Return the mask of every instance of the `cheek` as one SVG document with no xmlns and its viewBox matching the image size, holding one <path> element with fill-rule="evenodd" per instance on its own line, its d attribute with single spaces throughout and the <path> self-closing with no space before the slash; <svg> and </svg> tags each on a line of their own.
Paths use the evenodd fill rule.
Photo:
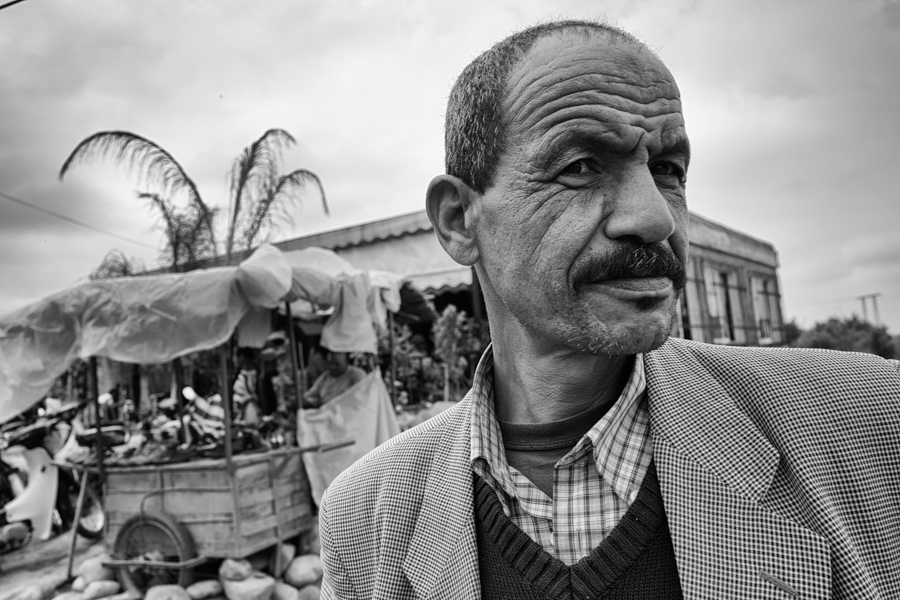
<svg viewBox="0 0 900 600">
<path fill-rule="evenodd" d="M 688 258 L 689 230 L 689 214 L 684 197 L 680 195 L 678 198 L 670 200 L 673 218 L 675 222 L 675 231 L 670 240 L 671 246 L 677 257 L 681 260 L 682 264 L 686 265 Z"/>
</svg>

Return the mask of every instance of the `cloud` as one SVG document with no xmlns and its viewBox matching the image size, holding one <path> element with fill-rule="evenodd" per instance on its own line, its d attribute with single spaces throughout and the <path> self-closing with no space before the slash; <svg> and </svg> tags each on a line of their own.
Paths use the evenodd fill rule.
<svg viewBox="0 0 900 600">
<path fill-rule="evenodd" d="M 692 210 L 775 244 L 781 256 L 786 307 L 797 298 L 846 298 L 879 287 L 894 251 L 885 241 L 900 220 L 894 173 L 900 129 L 898 3 L 885 0 L 799 0 L 795 2 L 613 1 L 601 4 L 584 0 L 429 3 L 410 0 L 347 0 L 343 2 L 143 2 L 96 0 L 89 3 L 29 2 L 5 12 L 0 47 L 0 190 L 158 247 L 156 216 L 135 198 L 136 178 L 106 165 L 79 166 L 60 184 L 55 176 L 63 160 L 81 139 L 98 130 L 125 129 L 149 137 L 170 151 L 195 180 L 208 204 L 226 207 L 225 176 L 235 156 L 266 129 L 280 126 L 298 137 L 298 146 L 285 154 L 284 168 L 308 167 L 322 176 L 333 217 L 325 218 L 314 197 L 307 198 L 296 215 L 297 223 L 278 236 L 306 234 L 419 209 L 429 180 L 443 169 L 442 120 L 450 84 L 467 62 L 496 41 L 520 27 L 550 18 L 606 15 L 656 47 L 680 83 L 695 154 L 687 187 Z M 0 202 L 0 278 L 17 283 L 16 298 L 45 292 L 93 268 L 114 245 L 154 260 L 157 254 Z"/>
<path fill-rule="evenodd" d="M 891 28 L 900 30 L 900 3 L 895 0 L 882 0 L 881 12 L 884 19 L 884 23 Z"/>
<path fill-rule="evenodd" d="M 892 267 L 900 265 L 900 238 L 894 230 L 889 232 L 873 233 L 861 236 L 845 241 L 841 246 L 841 257 L 852 264 L 867 268 L 873 268 Z"/>
</svg>

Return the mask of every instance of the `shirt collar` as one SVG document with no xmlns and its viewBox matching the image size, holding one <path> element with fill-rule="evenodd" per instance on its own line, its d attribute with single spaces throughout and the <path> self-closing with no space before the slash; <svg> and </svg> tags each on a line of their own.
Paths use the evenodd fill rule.
<svg viewBox="0 0 900 600">
<path fill-rule="evenodd" d="M 641 481 L 652 456 L 649 451 L 649 415 L 646 403 L 646 382 L 643 354 L 637 354 L 628 380 L 620 396 L 615 403 L 560 462 L 570 460 L 585 450 L 587 445 L 593 446 L 593 459 L 601 476 L 618 496 L 630 502 Z M 472 417 L 470 423 L 471 453 L 470 458 L 473 471 L 494 487 L 498 487 L 511 497 L 516 497 L 515 486 L 510 474 L 494 406 L 493 379 L 494 364 L 491 344 L 482 355 L 474 375 L 472 390 Z"/>
</svg>

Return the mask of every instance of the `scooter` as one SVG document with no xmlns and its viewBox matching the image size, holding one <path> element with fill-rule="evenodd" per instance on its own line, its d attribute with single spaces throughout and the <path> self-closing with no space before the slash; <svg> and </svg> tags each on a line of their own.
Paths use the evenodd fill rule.
<svg viewBox="0 0 900 600">
<path fill-rule="evenodd" d="M 80 487 L 77 476 L 72 470 L 56 465 L 49 448 L 55 437 L 61 448 L 70 439 L 71 427 L 66 427 L 77 411 L 78 405 L 72 405 L 51 415 L 38 418 L 35 423 L 7 432 L 5 436 L 7 445 L 0 455 L 0 541 L 0 554 L 25 546 L 33 537 L 42 541 L 71 528 Z M 82 514 L 76 526 L 78 533 L 85 537 L 96 538 L 103 534 L 105 515 L 100 497 L 91 486 L 87 486 Z"/>
</svg>

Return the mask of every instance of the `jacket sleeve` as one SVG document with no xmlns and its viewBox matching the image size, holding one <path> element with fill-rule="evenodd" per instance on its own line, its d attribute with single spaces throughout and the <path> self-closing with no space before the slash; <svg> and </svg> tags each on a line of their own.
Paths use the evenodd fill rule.
<svg viewBox="0 0 900 600">
<path fill-rule="evenodd" d="M 321 556 L 323 568 L 323 575 L 321 591 L 321 600 L 353 600 L 358 598 L 340 554 L 340 550 L 336 545 L 329 520 L 329 505 L 326 492 L 322 502 L 319 517 L 320 540 L 321 546 Z"/>
</svg>

